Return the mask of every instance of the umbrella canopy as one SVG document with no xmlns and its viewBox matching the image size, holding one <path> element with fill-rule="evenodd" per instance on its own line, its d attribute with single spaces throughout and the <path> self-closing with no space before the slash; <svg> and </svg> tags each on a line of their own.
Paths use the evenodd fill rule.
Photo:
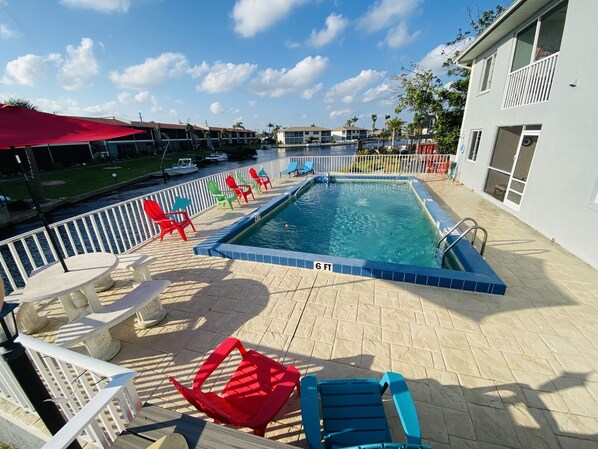
<svg viewBox="0 0 598 449">
<path fill-rule="evenodd" d="M 140 133 L 144 133 L 144 131 L 66 116 L 62 116 L 40 112 L 29 108 L 0 104 L 0 150 L 19 147 L 28 147 L 39 145 L 84 142 L 102 140 Z M 68 271 L 63 255 L 41 207 L 36 197 L 31 190 L 26 174 L 18 158 L 17 158 L 26 184 L 31 193 L 34 204 L 46 230 L 51 244 L 65 272 Z"/>
<path fill-rule="evenodd" d="M 102 140 L 140 133 L 144 133 L 144 131 L 71 117 L 46 113 L 22 107 L 0 104 L 0 150 L 12 147 L 23 147 L 39 145 L 82 142 Z"/>
</svg>

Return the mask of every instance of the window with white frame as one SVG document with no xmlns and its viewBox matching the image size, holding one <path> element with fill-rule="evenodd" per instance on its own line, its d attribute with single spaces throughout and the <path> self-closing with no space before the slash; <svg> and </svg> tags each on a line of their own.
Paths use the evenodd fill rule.
<svg viewBox="0 0 598 449">
<path fill-rule="evenodd" d="M 467 158 L 471 161 L 475 162 L 477 158 L 478 151 L 482 133 L 482 130 L 473 130 L 471 136 L 468 154 Z"/>
<path fill-rule="evenodd" d="M 567 10 L 568 1 L 564 1 L 537 19 L 517 34 L 514 54 L 511 66 L 511 72 L 515 71 L 528 65 L 536 61 L 547 57 L 560 51 L 561 42 Z"/>
<path fill-rule="evenodd" d="M 490 90 L 495 61 L 496 53 L 490 57 L 485 59 L 484 64 L 482 78 L 480 88 L 480 93 L 485 92 Z"/>
</svg>

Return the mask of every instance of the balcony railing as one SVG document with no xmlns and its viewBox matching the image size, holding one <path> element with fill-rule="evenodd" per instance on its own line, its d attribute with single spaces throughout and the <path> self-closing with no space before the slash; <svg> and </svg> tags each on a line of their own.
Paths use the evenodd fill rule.
<svg viewBox="0 0 598 449">
<path fill-rule="evenodd" d="M 44 342 L 27 335 L 20 335 L 18 340 L 26 349 L 28 354 L 49 392 L 68 422 L 42 449 L 61 449 L 66 447 L 77 437 L 102 449 L 110 446 L 138 412 L 142 404 L 132 380 L 137 372 Z M 30 404 L 20 386 L 0 356 L 0 395 L 7 400 L 28 411 L 33 412 Z"/>
<path fill-rule="evenodd" d="M 511 108 L 543 102 L 549 99 L 558 59 L 558 53 L 537 61 L 527 66 L 513 72 L 508 75 L 503 105 L 503 109 Z"/>
<path fill-rule="evenodd" d="M 63 253 L 67 256 L 101 251 L 116 254 L 126 253 L 148 241 L 158 234 L 159 228 L 148 219 L 143 210 L 143 201 L 147 198 L 155 199 L 165 211 L 173 204 L 175 196 L 190 198 L 192 204 L 188 210 L 190 216 L 194 216 L 215 205 L 215 200 L 207 188 L 207 180 L 215 180 L 222 189 L 226 190 L 225 177 L 239 170 L 249 180 L 248 166 L 237 169 L 201 178 L 58 222 L 49 225 L 56 238 Z M 375 173 L 412 174 L 425 173 L 426 163 L 447 160 L 448 155 L 349 155 L 347 156 L 307 156 L 282 158 L 260 164 L 273 180 L 280 177 L 280 171 L 288 166 L 289 161 L 298 161 L 300 167 L 305 160 L 313 160 L 315 172 Z M 6 287 L 7 293 L 25 286 L 31 271 L 58 259 L 43 227 L 34 230 L 0 242 L 0 274 L 7 282 Z"/>
</svg>

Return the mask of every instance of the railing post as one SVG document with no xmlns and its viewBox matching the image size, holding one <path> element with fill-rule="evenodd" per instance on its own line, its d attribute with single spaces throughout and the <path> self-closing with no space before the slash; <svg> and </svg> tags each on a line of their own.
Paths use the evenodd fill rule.
<svg viewBox="0 0 598 449">
<path fill-rule="evenodd" d="M 14 321 L 14 304 L 5 303 L 0 314 L 0 322 L 3 330 L 1 334 L 5 340 L 0 340 L 0 354 L 32 406 L 52 435 L 57 434 L 66 423 L 65 419 L 51 397 L 29 358 L 23 345 L 15 340 L 18 335 L 16 327 L 12 330 L 8 324 L 10 320 Z M 72 449 L 82 449 L 77 441 L 73 441 L 68 447 Z M 4 291 L 0 288 L 0 295 L 4 298 Z"/>
</svg>

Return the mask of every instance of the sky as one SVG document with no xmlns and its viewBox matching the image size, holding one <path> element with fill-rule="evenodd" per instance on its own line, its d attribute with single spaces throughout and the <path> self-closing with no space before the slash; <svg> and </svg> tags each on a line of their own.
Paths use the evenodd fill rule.
<svg viewBox="0 0 598 449">
<path fill-rule="evenodd" d="M 468 9 L 475 13 L 509 2 L 494 0 L 0 0 L 0 102 L 10 97 L 29 100 L 41 111 L 92 117 L 114 116 L 123 119 L 218 126 L 227 127 L 241 121 L 246 128 L 260 132 L 267 129 L 269 123 L 283 127 L 315 125 L 330 128 L 343 126 L 348 119 L 357 116 L 356 126 L 372 128 L 371 114 L 377 114 L 379 126 L 386 114 L 394 115 L 398 85 L 391 78 L 413 61 L 445 78 L 443 51 L 452 51 L 445 43 L 454 39 L 460 28 L 468 29 Z"/>
</svg>

